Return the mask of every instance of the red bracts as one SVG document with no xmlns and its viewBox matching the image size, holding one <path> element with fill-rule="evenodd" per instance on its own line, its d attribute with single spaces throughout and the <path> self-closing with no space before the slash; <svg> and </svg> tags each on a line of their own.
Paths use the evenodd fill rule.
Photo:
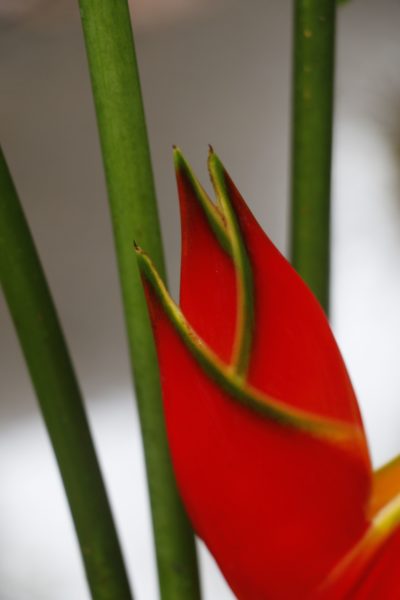
<svg viewBox="0 0 400 600">
<path fill-rule="evenodd" d="M 374 476 L 355 395 L 344 364 L 327 321 L 316 299 L 261 229 L 213 150 L 209 154 L 209 171 L 216 195 L 216 203 L 211 202 L 178 149 L 174 151 L 182 221 L 182 254 L 180 308 L 174 303 L 148 257 L 138 248 L 138 257 L 156 342 L 161 375 L 166 424 L 174 469 L 181 494 L 196 533 L 205 541 L 236 596 L 244 600 L 323 598 L 400 598 L 400 578 L 394 577 L 400 549 L 399 514 L 400 469 L 397 461 Z"/>
</svg>

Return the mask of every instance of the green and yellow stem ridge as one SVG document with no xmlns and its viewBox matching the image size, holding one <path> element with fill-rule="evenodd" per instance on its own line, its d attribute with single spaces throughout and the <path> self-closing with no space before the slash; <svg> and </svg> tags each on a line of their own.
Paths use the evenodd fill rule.
<svg viewBox="0 0 400 600">
<path fill-rule="evenodd" d="M 223 212 L 222 207 L 218 207 L 211 199 L 206 192 L 193 171 L 191 167 L 179 148 L 175 146 L 173 150 L 174 163 L 177 174 L 185 177 L 191 188 L 214 234 L 222 247 L 230 256 L 232 253 L 231 243 L 227 226 Z"/>
<path fill-rule="evenodd" d="M 19 200 L 3 155 L 0 149 L 0 279 L 54 450 L 68 499 L 80 546 L 90 590 L 94 600 L 128 600 L 132 597 L 104 485 L 95 452 L 81 395 L 48 286 Z"/>
<path fill-rule="evenodd" d="M 200 595 L 194 537 L 177 489 L 170 459 L 163 414 L 160 380 L 155 348 L 142 287 L 132 245 L 134 240 L 148 249 L 161 273 L 165 272 L 151 163 L 135 48 L 127 0 L 79 0 L 80 9 L 94 97 L 111 211 L 128 336 L 144 447 L 161 595 L 162 600 L 198 600 Z"/>
<path fill-rule="evenodd" d="M 226 221 L 232 250 L 232 256 L 237 278 L 237 321 L 231 362 L 233 369 L 238 376 L 244 377 L 247 371 L 252 344 L 254 323 L 254 309 L 253 278 L 252 269 L 248 255 L 230 198 L 230 194 L 227 186 L 225 169 L 219 158 L 210 147 L 208 162 L 210 175 L 218 201 Z"/>
<path fill-rule="evenodd" d="M 292 143 L 292 177 L 291 254 L 292 264 L 317 297 L 327 313 L 329 308 L 330 227 L 330 201 L 334 68 L 335 26 L 336 0 L 294 0 L 293 82 Z"/>
</svg>

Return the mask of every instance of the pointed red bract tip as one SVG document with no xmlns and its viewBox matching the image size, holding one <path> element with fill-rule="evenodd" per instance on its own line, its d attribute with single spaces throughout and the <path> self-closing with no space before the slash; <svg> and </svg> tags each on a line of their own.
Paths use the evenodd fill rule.
<svg viewBox="0 0 400 600">
<path fill-rule="evenodd" d="M 229 360 L 232 350 L 236 318 L 236 280 L 232 261 L 213 231 L 199 197 L 200 183 L 197 189 L 190 169 L 181 157 L 176 174 L 181 218 L 181 264 L 180 305 L 189 322 L 197 332 L 225 362 Z M 209 199 L 210 210 L 216 210 Z"/>
</svg>

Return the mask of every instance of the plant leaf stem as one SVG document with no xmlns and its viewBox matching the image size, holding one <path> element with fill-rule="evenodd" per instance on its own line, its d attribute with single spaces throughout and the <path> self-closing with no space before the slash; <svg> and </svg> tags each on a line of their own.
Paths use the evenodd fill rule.
<svg viewBox="0 0 400 600">
<path fill-rule="evenodd" d="M 165 277 L 165 271 L 150 155 L 140 83 L 128 5 L 127 0 L 80 0 L 79 4 L 88 59 L 112 218 L 123 300 L 144 448 L 161 594 L 162 600 L 197 600 L 200 596 L 196 554 L 193 534 L 177 490 L 170 459 L 165 429 L 158 367 L 154 343 L 133 245 L 134 240 L 153 256 L 158 269 Z"/>
<path fill-rule="evenodd" d="M 80 546 L 90 590 L 94 600 L 128 600 L 132 597 L 105 489 L 97 460 L 81 395 L 56 312 L 38 255 L 4 157 L 0 148 L 0 279 L 54 450 L 68 499 Z"/>
<path fill-rule="evenodd" d="M 330 221 L 330 202 L 332 135 L 335 33 L 335 20 L 336 4 L 335 0 L 294 0 L 293 85 L 292 163 L 292 191 L 291 250 L 292 264 L 310 287 L 327 313 L 329 306 Z"/>
</svg>

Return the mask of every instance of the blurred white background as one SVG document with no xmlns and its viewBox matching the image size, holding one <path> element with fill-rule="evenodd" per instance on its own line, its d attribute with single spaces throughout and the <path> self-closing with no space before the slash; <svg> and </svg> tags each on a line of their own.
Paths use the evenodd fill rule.
<svg viewBox="0 0 400 600">
<path fill-rule="evenodd" d="M 3 0 L 0 7 L 0 138 L 12 170 L 55 298 L 84 393 L 137 600 L 157 600 L 157 592 L 140 440 L 129 369 L 110 225 L 85 55 L 77 8 L 73 2 L 38 0 Z M 207 144 L 212 142 L 265 229 L 281 250 L 286 251 L 289 159 L 291 0 L 132 0 L 137 46 L 170 279 L 176 294 L 179 268 L 179 223 L 170 145 L 179 143 L 205 183 Z M 333 186 L 333 326 L 357 392 L 368 433 L 374 464 L 379 465 L 400 451 L 400 84 L 398 67 L 400 59 L 400 3 L 396 0 L 353 0 L 338 11 L 337 89 Z M 88 593 L 59 476 L 4 301 L 0 297 L 0 600 L 88 600 Z M 226 600 L 233 598 L 204 548 L 200 549 L 205 600 Z"/>
</svg>

